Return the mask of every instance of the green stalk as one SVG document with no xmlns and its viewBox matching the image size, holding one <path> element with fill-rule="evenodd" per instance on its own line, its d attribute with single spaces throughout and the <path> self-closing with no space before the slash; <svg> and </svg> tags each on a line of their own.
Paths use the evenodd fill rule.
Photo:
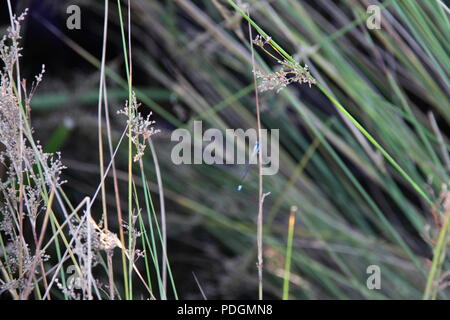
<svg viewBox="0 0 450 320">
<path fill-rule="evenodd" d="M 288 235 L 286 253 L 285 264 L 284 279 L 283 290 L 283 294 L 282 299 L 284 300 L 288 300 L 289 296 L 290 271 L 291 269 L 292 249 L 294 232 L 295 220 L 295 216 L 297 209 L 296 207 L 292 207 L 291 210 L 290 219 L 289 217 Z"/>
<path fill-rule="evenodd" d="M 435 282 L 439 280 L 440 271 L 437 265 L 441 265 L 445 257 L 447 241 L 447 237 L 450 227 L 449 219 L 450 217 L 450 212 L 445 213 L 445 221 L 440 231 L 437 244 L 435 248 L 434 248 L 432 265 L 427 279 L 425 291 L 423 297 L 424 300 L 429 300 L 430 296 L 434 300 L 437 294 L 439 284 L 437 284 L 437 288 L 435 288 Z"/>
<path fill-rule="evenodd" d="M 129 119 L 133 115 L 131 114 L 132 110 L 131 106 L 132 102 L 132 88 L 131 77 L 129 69 L 127 48 L 124 27 L 120 0 L 117 0 L 122 39 L 122 42 L 124 54 L 124 59 L 127 77 L 128 87 L 128 95 Z M 132 173 L 132 164 L 133 160 L 132 153 L 132 129 L 130 125 L 128 128 L 128 218 L 128 224 L 131 228 L 132 222 L 132 212 L 133 208 L 132 201 L 133 194 L 132 181 L 133 178 Z M 125 299 L 128 300 L 132 299 L 131 292 L 131 276 L 127 277 L 127 274 L 131 274 L 132 270 L 132 264 L 130 263 L 129 267 L 130 271 L 127 271 L 127 266 L 125 254 L 122 249 L 122 256 L 124 272 Z M 131 233 L 129 233 L 128 243 L 131 244 Z"/>
</svg>

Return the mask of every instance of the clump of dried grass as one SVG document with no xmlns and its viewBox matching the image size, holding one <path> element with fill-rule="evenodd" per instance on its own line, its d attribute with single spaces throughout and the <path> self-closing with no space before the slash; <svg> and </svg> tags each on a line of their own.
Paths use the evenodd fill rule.
<svg viewBox="0 0 450 320">
<path fill-rule="evenodd" d="M 18 71 L 14 69 L 21 56 L 20 38 L 20 22 L 26 17 L 26 10 L 22 15 L 13 17 L 11 26 L 7 30 L 7 34 L 0 40 L 0 56 L 3 66 L 0 72 L 0 163 L 5 173 L 4 177 L 0 182 L 0 230 L 2 238 L 0 250 L 0 268 L 7 281 L 1 280 L 0 285 L 0 293 L 6 290 L 13 291 L 20 297 L 26 291 L 27 285 L 31 283 L 30 278 L 34 278 L 36 272 L 35 265 L 42 265 L 49 257 L 44 250 L 36 249 L 39 237 L 37 227 L 38 217 L 46 210 L 50 190 L 57 188 L 64 182 L 60 178 L 61 172 L 64 168 L 60 160 L 60 154 L 44 153 L 41 145 L 33 140 L 30 124 L 29 114 L 26 110 L 37 86 L 41 82 L 45 68 L 36 78 L 30 92 L 26 92 L 25 80 L 18 84 L 13 80 Z M 24 229 L 27 224 L 32 228 L 32 241 L 24 233 Z M 21 99 L 22 90 L 25 100 Z"/>
<path fill-rule="evenodd" d="M 125 227 L 130 235 L 130 241 L 127 248 L 114 233 L 97 225 L 91 215 L 92 200 L 87 197 L 74 209 L 70 210 L 63 200 L 61 173 L 64 168 L 59 153 L 45 153 L 39 142 L 34 140 L 30 117 L 30 102 L 45 72 L 45 66 L 36 78 L 28 92 L 25 80 L 20 80 L 19 61 L 21 55 L 20 38 L 20 24 L 26 16 L 26 11 L 20 17 L 12 16 L 12 24 L 0 42 L 0 59 L 3 65 L 0 71 L 0 164 L 4 173 L 0 183 L 0 295 L 8 291 L 14 299 L 27 299 L 33 293 L 44 299 L 49 298 L 53 287 L 58 289 L 69 299 L 89 299 L 98 298 L 110 288 L 113 293 L 109 298 L 114 299 L 115 284 L 105 285 L 93 276 L 93 268 L 100 265 L 102 252 L 112 257 L 113 250 L 118 247 L 124 252 L 132 268 L 138 275 L 153 298 L 153 295 L 134 264 L 137 259 L 145 256 L 144 252 L 138 248 L 138 239 L 141 235 L 136 224 L 142 212 L 132 215 L 131 223 Z M 154 122 L 150 118 L 151 114 L 144 118 L 138 111 L 139 106 L 135 93 L 119 113 L 127 116 L 130 138 L 136 149 L 134 161 L 141 160 L 149 138 L 160 130 L 153 129 Z M 58 254 L 50 256 L 49 250 L 58 246 L 49 246 L 59 237 L 64 238 L 65 250 L 64 254 L 57 248 Z M 63 221 L 59 223 L 50 208 L 55 197 L 64 215 Z M 71 239 L 67 241 L 63 231 L 54 228 L 63 225 Z M 46 233 L 48 222 L 51 220 L 53 229 Z M 48 243 L 43 244 L 46 237 L 51 237 Z M 82 214 L 77 213 L 85 207 Z"/>
</svg>

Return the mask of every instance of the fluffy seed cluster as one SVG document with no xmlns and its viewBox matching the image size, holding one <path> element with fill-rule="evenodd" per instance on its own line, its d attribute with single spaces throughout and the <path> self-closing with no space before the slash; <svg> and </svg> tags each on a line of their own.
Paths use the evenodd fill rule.
<svg viewBox="0 0 450 320">
<path fill-rule="evenodd" d="M 310 75 L 309 68 L 306 64 L 303 68 L 297 63 L 293 63 L 286 60 L 276 60 L 283 67 L 278 71 L 270 74 L 266 74 L 258 70 L 254 70 L 256 77 L 261 80 L 258 89 L 262 92 L 275 90 L 278 93 L 292 83 L 307 84 L 311 87 L 311 85 L 316 83 L 316 80 Z M 254 44 L 266 51 L 265 46 L 270 43 L 271 37 L 264 39 L 259 35 L 253 40 Z"/>
<path fill-rule="evenodd" d="M 156 123 L 150 119 L 152 112 L 145 118 L 137 111 L 140 105 L 137 101 L 135 93 L 133 91 L 131 104 L 127 100 L 125 107 L 121 110 L 118 111 L 118 114 L 122 114 L 128 117 L 127 124 L 131 130 L 131 139 L 137 150 L 134 159 L 135 162 L 139 161 L 142 157 L 146 148 L 147 140 L 153 135 L 159 132 L 159 130 L 154 129 L 153 125 Z"/>
</svg>

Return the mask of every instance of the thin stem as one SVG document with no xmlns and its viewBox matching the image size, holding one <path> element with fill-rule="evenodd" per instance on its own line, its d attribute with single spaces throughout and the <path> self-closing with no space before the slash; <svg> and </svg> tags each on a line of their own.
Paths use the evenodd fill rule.
<svg viewBox="0 0 450 320">
<path fill-rule="evenodd" d="M 257 261 L 258 275 L 258 294 L 259 300 L 263 300 L 263 196 L 263 170 L 262 166 L 261 137 L 261 124 L 260 113 L 259 98 L 257 86 L 257 81 L 255 71 L 255 61 L 252 32 L 251 26 L 249 23 L 249 30 L 251 50 L 252 62 L 252 71 L 254 83 L 255 91 L 255 98 L 256 110 L 258 139 L 257 143 L 259 144 L 258 159 L 258 206 L 257 229 L 257 239 L 258 257 Z"/>
<path fill-rule="evenodd" d="M 129 116 L 128 114 L 130 120 L 132 115 L 131 113 L 132 111 L 131 105 L 132 101 L 132 86 L 131 73 L 129 67 L 127 48 L 122 13 L 120 0 L 117 0 L 121 31 L 125 65 L 128 83 L 128 91 L 129 95 L 128 98 Z M 129 226 L 131 226 L 132 214 L 133 206 L 132 202 L 133 192 L 132 183 L 133 179 L 132 168 L 133 159 L 132 154 L 132 130 L 131 126 L 128 126 L 128 215 L 129 219 L 128 220 Z M 127 274 L 126 267 L 124 267 L 125 293 L 125 297 L 127 300 L 131 299 L 130 290 L 131 292 L 131 279 L 128 279 Z M 131 242 L 131 232 L 128 239 L 129 245 Z M 130 271 L 132 267 L 130 264 Z"/>
<path fill-rule="evenodd" d="M 164 195 L 164 191 L 162 181 L 161 173 L 158 159 L 156 154 L 156 150 L 154 146 L 153 142 L 151 138 L 149 138 L 148 141 L 151 151 L 154 162 L 158 186 L 158 190 L 160 202 L 161 218 L 162 244 L 163 255 L 162 264 L 162 279 L 164 292 L 167 292 L 167 238 L 166 217 Z"/>
<path fill-rule="evenodd" d="M 444 214 L 445 219 L 439 234 L 438 241 L 434 249 L 433 255 L 433 259 L 431 267 L 428 276 L 424 293 L 423 298 L 425 301 L 431 298 L 435 299 L 439 285 L 435 283 L 436 279 L 439 279 L 439 275 L 440 271 L 438 267 L 445 257 L 446 246 L 447 242 L 447 237 L 449 232 L 450 226 L 449 220 L 450 218 L 450 210 Z"/>
<path fill-rule="evenodd" d="M 100 174 L 101 181 L 104 181 L 104 161 L 102 117 L 102 110 L 103 94 L 106 86 L 105 81 L 105 72 L 106 50 L 107 41 L 108 23 L 109 4 L 108 0 L 105 0 L 104 9 L 104 26 L 103 35 L 102 56 L 100 72 L 99 97 L 98 98 L 98 138 L 99 152 Z M 114 300 L 114 274 L 111 255 L 109 253 L 107 256 L 109 291 L 110 300 Z M 105 230 L 109 230 L 108 216 L 106 200 L 106 191 L 105 184 L 101 182 L 101 194 L 103 214 L 103 221 Z"/>
<path fill-rule="evenodd" d="M 296 206 L 292 206 L 290 215 L 289 220 L 288 231 L 288 235 L 286 251 L 285 265 L 284 280 L 283 289 L 283 293 L 282 300 L 288 300 L 289 296 L 289 291 L 290 275 L 292 255 L 292 251 L 294 232 L 295 220 L 295 216 L 298 209 Z"/>
</svg>

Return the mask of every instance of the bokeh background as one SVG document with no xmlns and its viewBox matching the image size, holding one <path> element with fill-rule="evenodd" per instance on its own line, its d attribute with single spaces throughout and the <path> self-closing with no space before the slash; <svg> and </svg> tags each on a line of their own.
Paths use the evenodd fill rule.
<svg viewBox="0 0 450 320">
<path fill-rule="evenodd" d="M 426 202 L 317 88 L 295 84 L 280 92 L 265 92 L 260 95 L 262 125 L 268 129 L 280 129 L 280 169 L 277 175 L 264 177 L 264 192 L 270 192 L 264 203 L 264 294 L 266 298 L 281 298 L 289 216 L 292 206 L 297 206 L 292 261 L 290 296 L 294 299 L 412 299 L 421 297 L 432 257 L 432 248 L 441 225 L 440 212 L 444 212 L 450 166 L 448 160 L 449 104 L 450 30 L 445 1 L 294 0 L 246 1 L 252 18 L 278 43 L 303 65 L 307 64 L 315 77 L 378 141 L 427 195 L 433 204 Z M 187 299 L 202 298 L 195 276 L 208 299 L 257 298 L 256 237 L 256 219 L 258 210 L 257 167 L 251 166 L 242 191 L 236 191 L 243 165 L 173 165 L 170 156 L 173 145 L 169 136 L 175 128 L 192 129 L 193 120 L 202 120 L 205 128 L 233 129 L 256 128 L 255 99 L 247 23 L 224 0 L 131 0 L 133 82 L 143 116 L 151 113 L 160 132 L 153 139 L 164 184 L 168 239 L 168 254 L 179 296 Z M 31 81 L 45 63 L 47 73 L 32 102 L 32 123 L 37 137 L 48 151 L 61 151 L 67 192 L 74 203 L 94 193 L 99 183 L 97 109 L 104 8 L 104 1 L 14 0 L 15 12 L 29 8 L 29 14 L 23 25 L 22 75 Z M 117 143 L 127 120 L 116 114 L 128 97 L 116 0 L 110 2 L 107 59 L 107 82 L 113 140 Z M 144 159 L 157 213 L 160 205 L 152 155 L 148 149 Z M 382 7 L 381 30 L 369 30 L 366 26 L 366 9 L 371 3 Z M 366 285 L 368 265 L 381 266 L 382 290 L 369 290 Z M 67 7 L 73 3 L 81 7 L 81 30 L 67 30 Z M 279 63 L 256 47 L 257 68 L 265 72 L 279 70 Z M 127 149 L 123 147 L 116 158 L 121 190 L 126 194 Z M 107 178 L 108 205 L 113 215 L 115 205 L 112 180 Z M 5 2 L 0 5 L 0 18 L 2 35 L 9 21 Z M 447 258 L 443 263 L 440 297 L 447 297 L 445 270 L 449 270 Z M 101 206 L 98 202 L 93 213 L 101 216 Z"/>
</svg>

